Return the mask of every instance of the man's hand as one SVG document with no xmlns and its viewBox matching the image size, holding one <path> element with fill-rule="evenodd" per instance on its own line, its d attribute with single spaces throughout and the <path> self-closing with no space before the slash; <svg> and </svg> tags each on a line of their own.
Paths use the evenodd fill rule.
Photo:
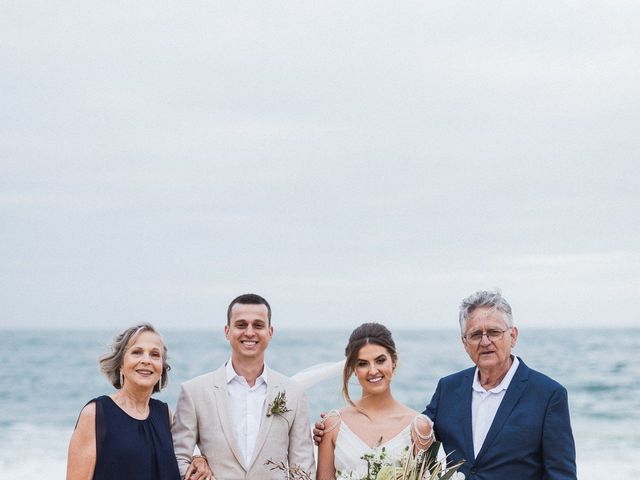
<svg viewBox="0 0 640 480">
<path fill-rule="evenodd" d="M 189 467 L 186 472 L 184 480 L 215 480 L 215 479 L 207 461 L 206 457 L 202 456 L 194 456 Z"/>
<path fill-rule="evenodd" d="M 320 414 L 321 420 L 316 422 L 313 431 L 313 437 L 315 445 L 318 446 L 322 441 L 323 436 L 325 432 L 324 431 L 325 427 L 324 423 L 324 419 L 326 415 L 324 412 Z"/>
</svg>

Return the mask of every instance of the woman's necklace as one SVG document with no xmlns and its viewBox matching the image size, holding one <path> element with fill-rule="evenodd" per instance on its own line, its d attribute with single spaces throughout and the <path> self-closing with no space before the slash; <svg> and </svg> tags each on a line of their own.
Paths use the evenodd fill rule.
<svg viewBox="0 0 640 480">
<path fill-rule="evenodd" d="M 118 403 L 122 409 L 126 411 L 130 415 L 135 418 L 143 420 L 147 418 L 150 411 L 150 407 L 147 401 L 140 410 L 138 407 L 139 402 L 136 402 L 135 396 L 134 397 L 123 390 L 121 390 L 121 395 L 118 399 Z"/>
</svg>

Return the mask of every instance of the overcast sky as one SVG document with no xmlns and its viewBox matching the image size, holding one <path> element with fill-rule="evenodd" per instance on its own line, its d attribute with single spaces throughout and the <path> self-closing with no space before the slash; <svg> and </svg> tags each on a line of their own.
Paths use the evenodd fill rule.
<svg viewBox="0 0 640 480">
<path fill-rule="evenodd" d="M 632 326 L 640 319 L 640 4 L 636 1 L 589 1 L 481 2 L 437 1 L 133 2 L 4 0 L 0 10 L 0 327 L 118 328 L 146 320 L 161 328 L 221 329 L 229 300 L 251 290 L 271 300 L 276 328 L 352 328 L 364 321 L 380 321 L 393 328 L 455 327 L 458 302 L 474 290 L 501 287 L 520 327 Z"/>
</svg>

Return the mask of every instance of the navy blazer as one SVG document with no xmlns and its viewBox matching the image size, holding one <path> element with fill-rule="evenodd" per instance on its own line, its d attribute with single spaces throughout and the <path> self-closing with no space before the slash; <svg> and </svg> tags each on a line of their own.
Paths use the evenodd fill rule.
<svg viewBox="0 0 640 480">
<path fill-rule="evenodd" d="M 566 389 L 556 381 L 527 367 L 520 358 L 520 363 L 507 389 L 478 456 L 474 458 L 471 411 L 472 389 L 475 367 L 456 373 L 441 379 L 431 400 L 424 413 L 434 421 L 434 428 L 437 439 L 441 441 L 450 462 L 466 461 L 459 471 L 465 474 L 466 480 L 576 480 L 575 446 L 571 428 Z"/>
</svg>

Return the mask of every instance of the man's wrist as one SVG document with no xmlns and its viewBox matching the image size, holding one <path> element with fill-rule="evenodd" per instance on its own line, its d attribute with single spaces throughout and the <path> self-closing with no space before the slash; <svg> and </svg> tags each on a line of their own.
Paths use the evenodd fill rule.
<svg viewBox="0 0 640 480">
<path fill-rule="evenodd" d="M 192 463 L 194 459 L 201 458 L 205 460 L 206 461 L 207 461 L 207 457 L 204 455 L 193 455 L 191 459 Z"/>
</svg>

